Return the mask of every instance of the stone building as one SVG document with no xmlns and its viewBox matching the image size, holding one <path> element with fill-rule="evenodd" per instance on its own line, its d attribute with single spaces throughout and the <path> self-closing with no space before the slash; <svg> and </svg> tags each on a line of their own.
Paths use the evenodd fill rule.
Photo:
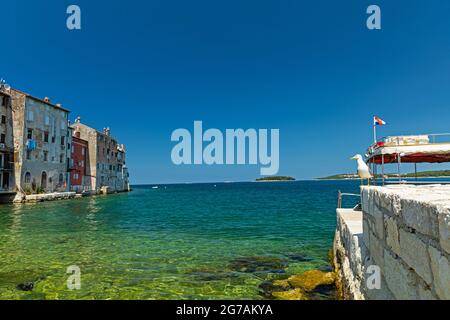
<svg viewBox="0 0 450 320">
<path fill-rule="evenodd" d="M 71 148 L 70 144 L 71 136 L 68 126 L 68 117 L 69 111 L 58 104 L 52 104 L 48 98 L 41 99 L 11 88 L 14 135 L 14 159 L 16 183 L 18 190 L 26 193 L 67 191 L 69 184 L 68 162 Z"/>
<path fill-rule="evenodd" d="M 15 192 L 15 187 L 13 165 L 14 155 L 13 132 L 13 124 L 11 102 L 10 90 L 5 88 L 4 86 L 0 84 L 0 192 L 5 193 Z"/>
<path fill-rule="evenodd" d="M 87 191 L 91 189 L 91 177 L 87 175 L 87 169 L 89 161 L 88 148 L 88 141 L 84 140 L 80 138 L 80 131 L 73 133 L 72 139 L 72 143 L 71 156 L 69 167 L 70 171 L 70 189 L 73 191 L 80 192 Z M 70 129 L 73 131 L 73 128 Z"/>
<path fill-rule="evenodd" d="M 89 153 L 88 165 L 86 169 L 86 175 L 90 177 L 92 190 L 106 192 L 126 191 L 129 189 L 128 176 L 128 172 L 125 161 L 125 149 L 123 145 L 118 144 L 117 140 L 110 135 L 110 129 L 106 128 L 101 132 L 80 122 L 80 117 L 71 127 L 74 129 L 74 135 L 88 142 L 88 155 Z"/>
</svg>

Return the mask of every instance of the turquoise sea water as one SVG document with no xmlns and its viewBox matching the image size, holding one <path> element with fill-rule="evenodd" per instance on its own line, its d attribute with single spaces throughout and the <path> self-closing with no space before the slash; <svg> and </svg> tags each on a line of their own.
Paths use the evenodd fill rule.
<svg viewBox="0 0 450 320">
<path fill-rule="evenodd" d="M 259 286 L 266 279 L 298 273 L 311 269 L 328 269 L 328 256 L 334 234 L 336 198 L 337 191 L 358 192 L 359 181 L 299 181 L 297 182 L 161 185 L 156 190 L 149 186 L 135 186 L 132 192 L 107 196 L 88 197 L 82 199 L 21 205 L 4 205 L 0 207 L 0 299 L 263 299 Z M 81 290 L 67 290 L 66 281 L 69 276 L 65 270 L 73 264 L 81 269 Z M 23 291 L 16 288 L 20 283 L 34 283 L 33 291 Z"/>
</svg>

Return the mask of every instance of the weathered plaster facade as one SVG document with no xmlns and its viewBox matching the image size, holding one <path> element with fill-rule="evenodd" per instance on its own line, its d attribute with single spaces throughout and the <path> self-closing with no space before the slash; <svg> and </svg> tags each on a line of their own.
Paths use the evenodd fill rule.
<svg viewBox="0 0 450 320">
<path fill-rule="evenodd" d="M 70 173 L 71 191 L 82 192 L 91 190 L 91 180 L 90 176 L 87 176 L 87 168 L 89 159 L 88 146 L 88 141 L 79 138 L 80 134 L 79 131 L 72 136 L 72 146 L 70 164 Z"/>
<path fill-rule="evenodd" d="M 109 129 L 104 129 L 102 133 L 84 124 L 77 120 L 72 126 L 75 135 L 79 135 L 81 139 L 88 141 L 88 155 L 89 153 L 88 166 L 86 169 L 86 175 L 91 177 L 91 186 L 92 190 L 99 191 L 106 188 L 107 192 L 126 191 L 129 189 L 128 180 L 128 172 L 125 163 L 125 149 L 123 145 L 118 144 L 117 140 L 110 135 Z"/>
<path fill-rule="evenodd" d="M 14 156 L 13 131 L 13 125 L 11 101 L 11 97 L 8 90 L 7 90 L 2 87 L 0 90 L 0 192 L 15 192 L 15 183 L 13 166 Z"/>
<path fill-rule="evenodd" d="M 42 100 L 17 90 L 11 89 L 14 133 L 14 165 L 17 189 L 24 193 L 66 191 L 69 185 L 68 162 L 70 155 L 70 147 L 71 137 L 68 127 L 68 117 L 69 111 L 56 104 L 52 104 L 48 98 Z"/>
</svg>

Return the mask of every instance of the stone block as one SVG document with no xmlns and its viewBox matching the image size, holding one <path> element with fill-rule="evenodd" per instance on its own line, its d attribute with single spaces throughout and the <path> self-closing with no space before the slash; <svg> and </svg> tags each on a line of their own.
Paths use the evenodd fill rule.
<svg viewBox="0 0 450 320">
<path fill-rule="evenodd" d="M 430 265 L 428 257 L 427 246 L 416 234 L 410 233 L 402 229 L 399 230 L 400 240 L 400 249 L 401 251 L 399 256 L 428 284 L 431 284 L 432 280 L 432 274 Z"/>
<path fill-rule="evenodd" d="M 378 238 L 381 240 L 385 238 L 385 234 L 384 217 L 383 213 L 377 209 L 375 209 L 374 212 L 375 212 L 374 217 L 374 222 L 375 220 L 374 227 L 374 231 Z"/>
<path fill-rule="evenodd" d="M 401 214 L 404 222 L 407 226 L 412 228 L 425 235 L 436 238 L 437 234 L 438 226 L 438 214 L 436 206 L 426 202 L 421 202 L 414 200 L 406 199 L 402 201 L 401 210 Z"/>
<path fill-rule="evenodd" d="M 374 274 L 367 272 L 368 268 L 373 264 L 373 260 L 367 259 L 365 262 L 364 267 L 365 273 L 361 285 L 367 299 L 370 300 L 396 300 L 386 283 L 385 278 L 383 274 L 383 270 L 381 270 L 380 288 L 373 288 L 369 289 L 367 283 L 371 281 L 370 277 L 374 276 Z"/>
<path fill-rule="evenodd" d="M 406 266 L 402 264 L 399 258 L 395 258 L 385 249 L 384 262 L 384 274 L 386 281 L 386 283 L 389 289 L 397 300 L 416 300 L 418 296 L 416 290 L 416 279 L 413 272 Z"/>
<path fill-rule="evenodd" d="M 400 246 L 399 237 L 399 232 L 396 220 L 394 218 L 386 217 L 385 216 L 386 236 L 386 241 L 388 246 L 395 254 L 400 255 L 401 250 Z"/>
<path fill-rule="evenodd" d="M 437 295 L 441 299 L 450 300 L 450 266 L 449 259 L 445 256 L 440 253 L 435 247 L 429 246 L 428 251 L 430 256 L 431 266 L 432 271 L 434 280 L 433 285 Z"/>
<path fill-rule="evenodd" d="M 385 212 L 387 212 L 393 215 L 400 215 L 401 209 L 401 199 L 398 194 L 396 194 L 392 191 L 391 190 L 383 189 L 383 191 L 378 192 L 377 196 L 378 200 L 378 204 L 381 210 Z"/>
<path fill-rule="evenodd" d="M 437 299 L 433 294 L 430 287 L 428 286 L 423 286 L 421 283 L 418 287 L 418 298 L 421 300 L 437 300 Z"/>
<path fill-rule="evenodd" d="M 363 212 L 368 213 L 370 214 L 371 210 L 371 209 L 373 206 L 373 201 L 371 195 L 372 192 L 370 191 L 371 189 L 367 187 L 363 187 L 361 190 L 361 203 Z"/>
<path fill-rule="evenodd" d="M 381 241 L 372 233 L 370 233 L 369 238 L 368 248 L 369 248 L 370 255 L 376 265 L 378 265 L 382 270 L 384 262 L 383 256 L 384 252 L 383 251 L 383 247 Z"/>
<path fill-rule="evenodd" d="M 364 217 L 363 220 L 363 241 L 367 247 L 370 241 L 369 237 L 370 231 L 368 222 L 366 217 Z"/>
<path fill-rule="evenodd" d="M 446 209 L 440 210 L 439 217 L 439 241 L 441 246 L 446 252 L 450 254 L 450 211 L 448 208 L 444 208 Z"/>
</svg>

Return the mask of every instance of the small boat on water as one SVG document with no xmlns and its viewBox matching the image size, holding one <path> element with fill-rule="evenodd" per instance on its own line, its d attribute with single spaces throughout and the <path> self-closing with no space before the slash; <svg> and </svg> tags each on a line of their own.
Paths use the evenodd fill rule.
<svg viewBox="0 0 450 320">
<path fill-rule="evenodd" d="M 153 186 L 152 189 L 158 189 L 160 187 L 158 186 Z"/>
</svg>

